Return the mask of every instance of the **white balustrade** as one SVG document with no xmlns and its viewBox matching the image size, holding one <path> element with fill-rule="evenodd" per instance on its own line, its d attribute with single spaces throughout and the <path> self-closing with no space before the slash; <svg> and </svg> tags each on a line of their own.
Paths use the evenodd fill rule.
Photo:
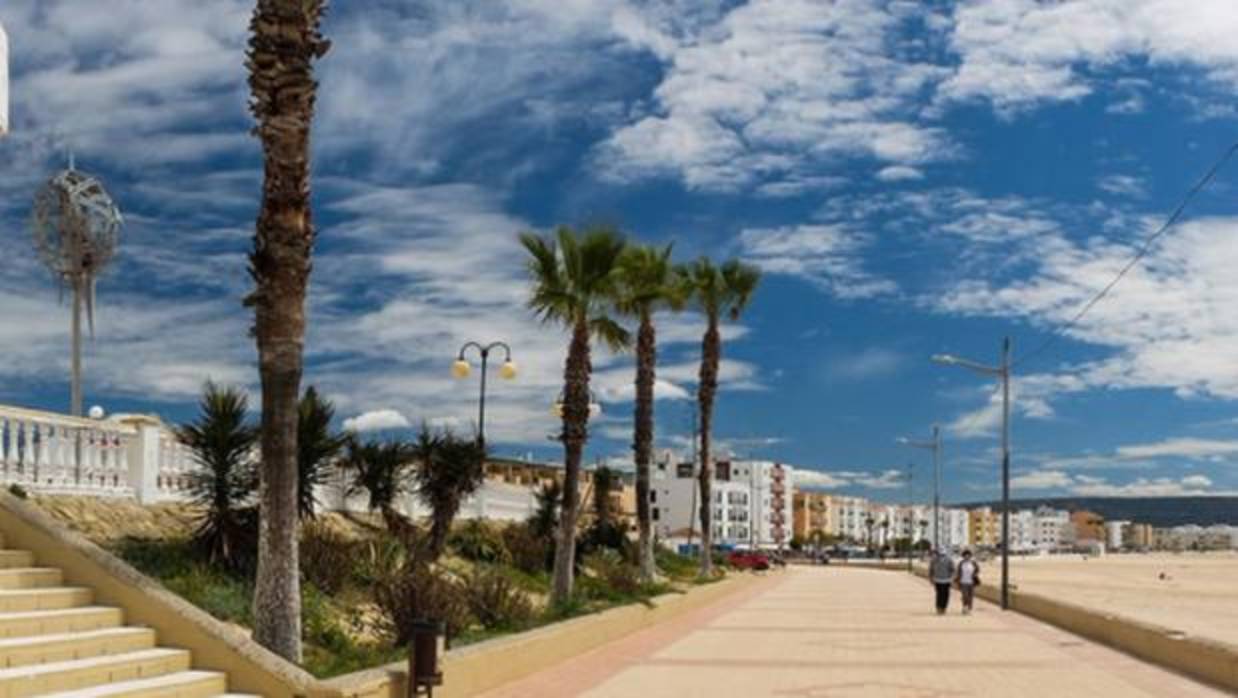
<svg viewBox="0 0 1238 698">
<path fill-rule="evenodd" d="M 170 430 L 154 419 L 93 420 L 52 413 L 0 405 L 0 486 L 18 485 L 33 493 L 136 497 L 141 501 L 184 498 L 185 477 L 188 472 L 185 450 Z"/>
</svg>

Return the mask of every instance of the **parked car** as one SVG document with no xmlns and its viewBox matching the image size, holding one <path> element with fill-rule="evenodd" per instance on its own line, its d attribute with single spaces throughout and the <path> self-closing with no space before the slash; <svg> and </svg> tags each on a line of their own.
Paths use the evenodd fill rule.
<svg viewBox="0 0 1238 698">
<path fill-rule="evenodd" d="M 753 551 L 733 551 L 728 556 L 727 561 L 729 565 L 737 569 L 745 569 L 761 571 L 770 569 L 770 562 L 768 556 L 762 553 Z"/>
</svg>

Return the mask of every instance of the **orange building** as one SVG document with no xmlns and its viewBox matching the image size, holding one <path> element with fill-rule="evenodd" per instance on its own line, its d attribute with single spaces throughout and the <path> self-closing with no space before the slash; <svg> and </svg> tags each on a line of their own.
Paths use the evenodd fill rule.
<svg viewBox="0 0 1238 698">
<path fill-rule="evenodd" d="M 1094 512 L 1081 510 L 1070 513 L 1070 520 L 1074 529 L 1076 542 L 1104 542 L 1106 538 L 1104 526 L 1104 517 Z"/>
</svg>

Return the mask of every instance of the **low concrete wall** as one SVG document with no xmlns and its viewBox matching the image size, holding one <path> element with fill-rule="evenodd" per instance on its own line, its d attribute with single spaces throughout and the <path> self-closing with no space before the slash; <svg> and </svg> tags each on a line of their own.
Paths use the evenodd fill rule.
<svg viewBox="0 0 1238 698">
<path fill-rule="evenodd" d="M 156 630 L 160 644 L 192 650 L 195 667 L 228 673 L 230 690 L 258 694 L 271 698 L 295 698 L 307 695 L 316 681 L 311 675 L 258 645 L 244 632 L 220 622 L 88 540 L 64 527 L 35 506 L 0 489 L 0 528 L 7 547 L 33 551 L 38 565 L 61 568 L 68 584 L 92 588 L 98 603 L 119 607 L 124 611 L 126 623 L 151 627 Z"/>
<path fill-rule="evenodd" d="M 1144 660 L 1234 692 L 1238 692 L 1238 647 L 1210 639 L 1197 637 L 1152 624 L 1018 590 L 1012 585 L 1009 594 L 1009 609 L 1127 653 Z M 1000 582 L 984 584 L 976 590 L 977 596 L 996 605 L 1000 605 Z M 918 566 L 916 574 L 927 578 L 927 569 Z"/>
<path fill-rule="evenodd" d="M 0 489 L 0 529 L 8 547 L 34 551 L 38 565 L 61 568 L 67 583 L 92 588 L 99 603 L 123 609 L 126 623 L 154 628 L 161 644 L 191 650 L 195 668 L 226 672 L 231 691 L 259 694 L 268 698 L 405 698 L 407 667 L 403 662 L 322 681 L 256 644 L 245 631 L 222 623 L 79 534 L 69 530 L 39 508 Z M 646 605 L 634 604 L 450 651 L 444 659 L 445 685 L 434 692 L 442 698 L 467 698 L 548 667 L 643 628 L 708 605 L 728 595 L 747 589 L 764 577 L 751 574 L 734 574 L 726 580 L 655 598 Z"/>
<path fill-rule="evenodd" d="M 650 626 L 707 606 L 727 596 L 749 588 L 764 578 L 758 575 L 733 573 L 728 579 L 679 594 L 669 594 L 651 600 L 648 605 L 635 604 L 609 610 L 598 614 L 580 617 L 523 633 L 487 641 L 448 652 L 443 665 L 445 684 L 435 690 L 436 698 L 468 698 L 527 676 Z M 349 698 L 405 698 L 406 665 L 398 662 L 382 668 L 345 676 L 323 682 L 322 687 L 332 692 L 315 695 Z"/>
</svg>

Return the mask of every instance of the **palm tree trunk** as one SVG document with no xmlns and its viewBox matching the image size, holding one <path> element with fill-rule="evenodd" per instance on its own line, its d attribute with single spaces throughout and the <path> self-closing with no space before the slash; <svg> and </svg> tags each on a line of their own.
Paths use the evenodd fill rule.
<svg viewBox="0 0 1238 698">
<path fill-rule="evenodd" d="M 260 512 L 258 562 L 254 596 L 254 639 L 289 661 L 301 662 L 301 618 L 298 555 L 298 477 L 297 424 L 306 319 L 304 310 L 314 235 L 310 209 L 309 140 L 317 84 L 313 77 L 312 61 L 322 56 L 330 45 L 317 32 L 325 0 L 258 0 L 252 22 L 247 66 L 250 72 L 251 102 L 265 161 L 262 203 L 257 222 L 250 271 L 256 287 L 245 303 L 255 308 L 254 334 L 258 350 L 262 392 Z"/>
<path fill-rule="evenodd" d="M 702 360 L 699 376 L 698 396 L 700 416 L 700 468 L 699 479 L 700 501 L 699 513 L 702 530 L 699 575 L 704 576 L 712 575 L 712 550 L 713 540 L 712 517 L 713 510 L 712 491 L 713 465 L 711 459 L 711 436 L 713 411 L 721 351 L 721 345 L 717 315 L 711 315 L 708 319 L 708 326 L 702 343 Z"/>
<path fill-rule="evenodd" d="M 636 469 L 636 491 L 639 538 L 639 564 L 641 581 L 652 584 L 657 575 L 653 544 L 650 494 L 651 486 L 651 467 L 654 431 L 653 413 L 656 358 L 656 336 L 650 313 L 644 312 L 641 317 L 637 340 L 636 356 L 637 360 L 635 413 L 634 418 L 634 458 Z"/>
<path fill-rule="evenodd" d="M 591 366 L 588 326 L 583 322 L 578 322 L 574 327 L 565 367 L 565 390 L 562 421 L 565 469 L 562 502 L 555 554 L 551 602 L 556 604 L 568 601 L 572 594 L 574 577 L 576 534 L 580 500 L 579 494 L 580 470 L 584 445 L 587 440 L 587 424 L 589 416 L 589 385 Z"/>
</svg>

